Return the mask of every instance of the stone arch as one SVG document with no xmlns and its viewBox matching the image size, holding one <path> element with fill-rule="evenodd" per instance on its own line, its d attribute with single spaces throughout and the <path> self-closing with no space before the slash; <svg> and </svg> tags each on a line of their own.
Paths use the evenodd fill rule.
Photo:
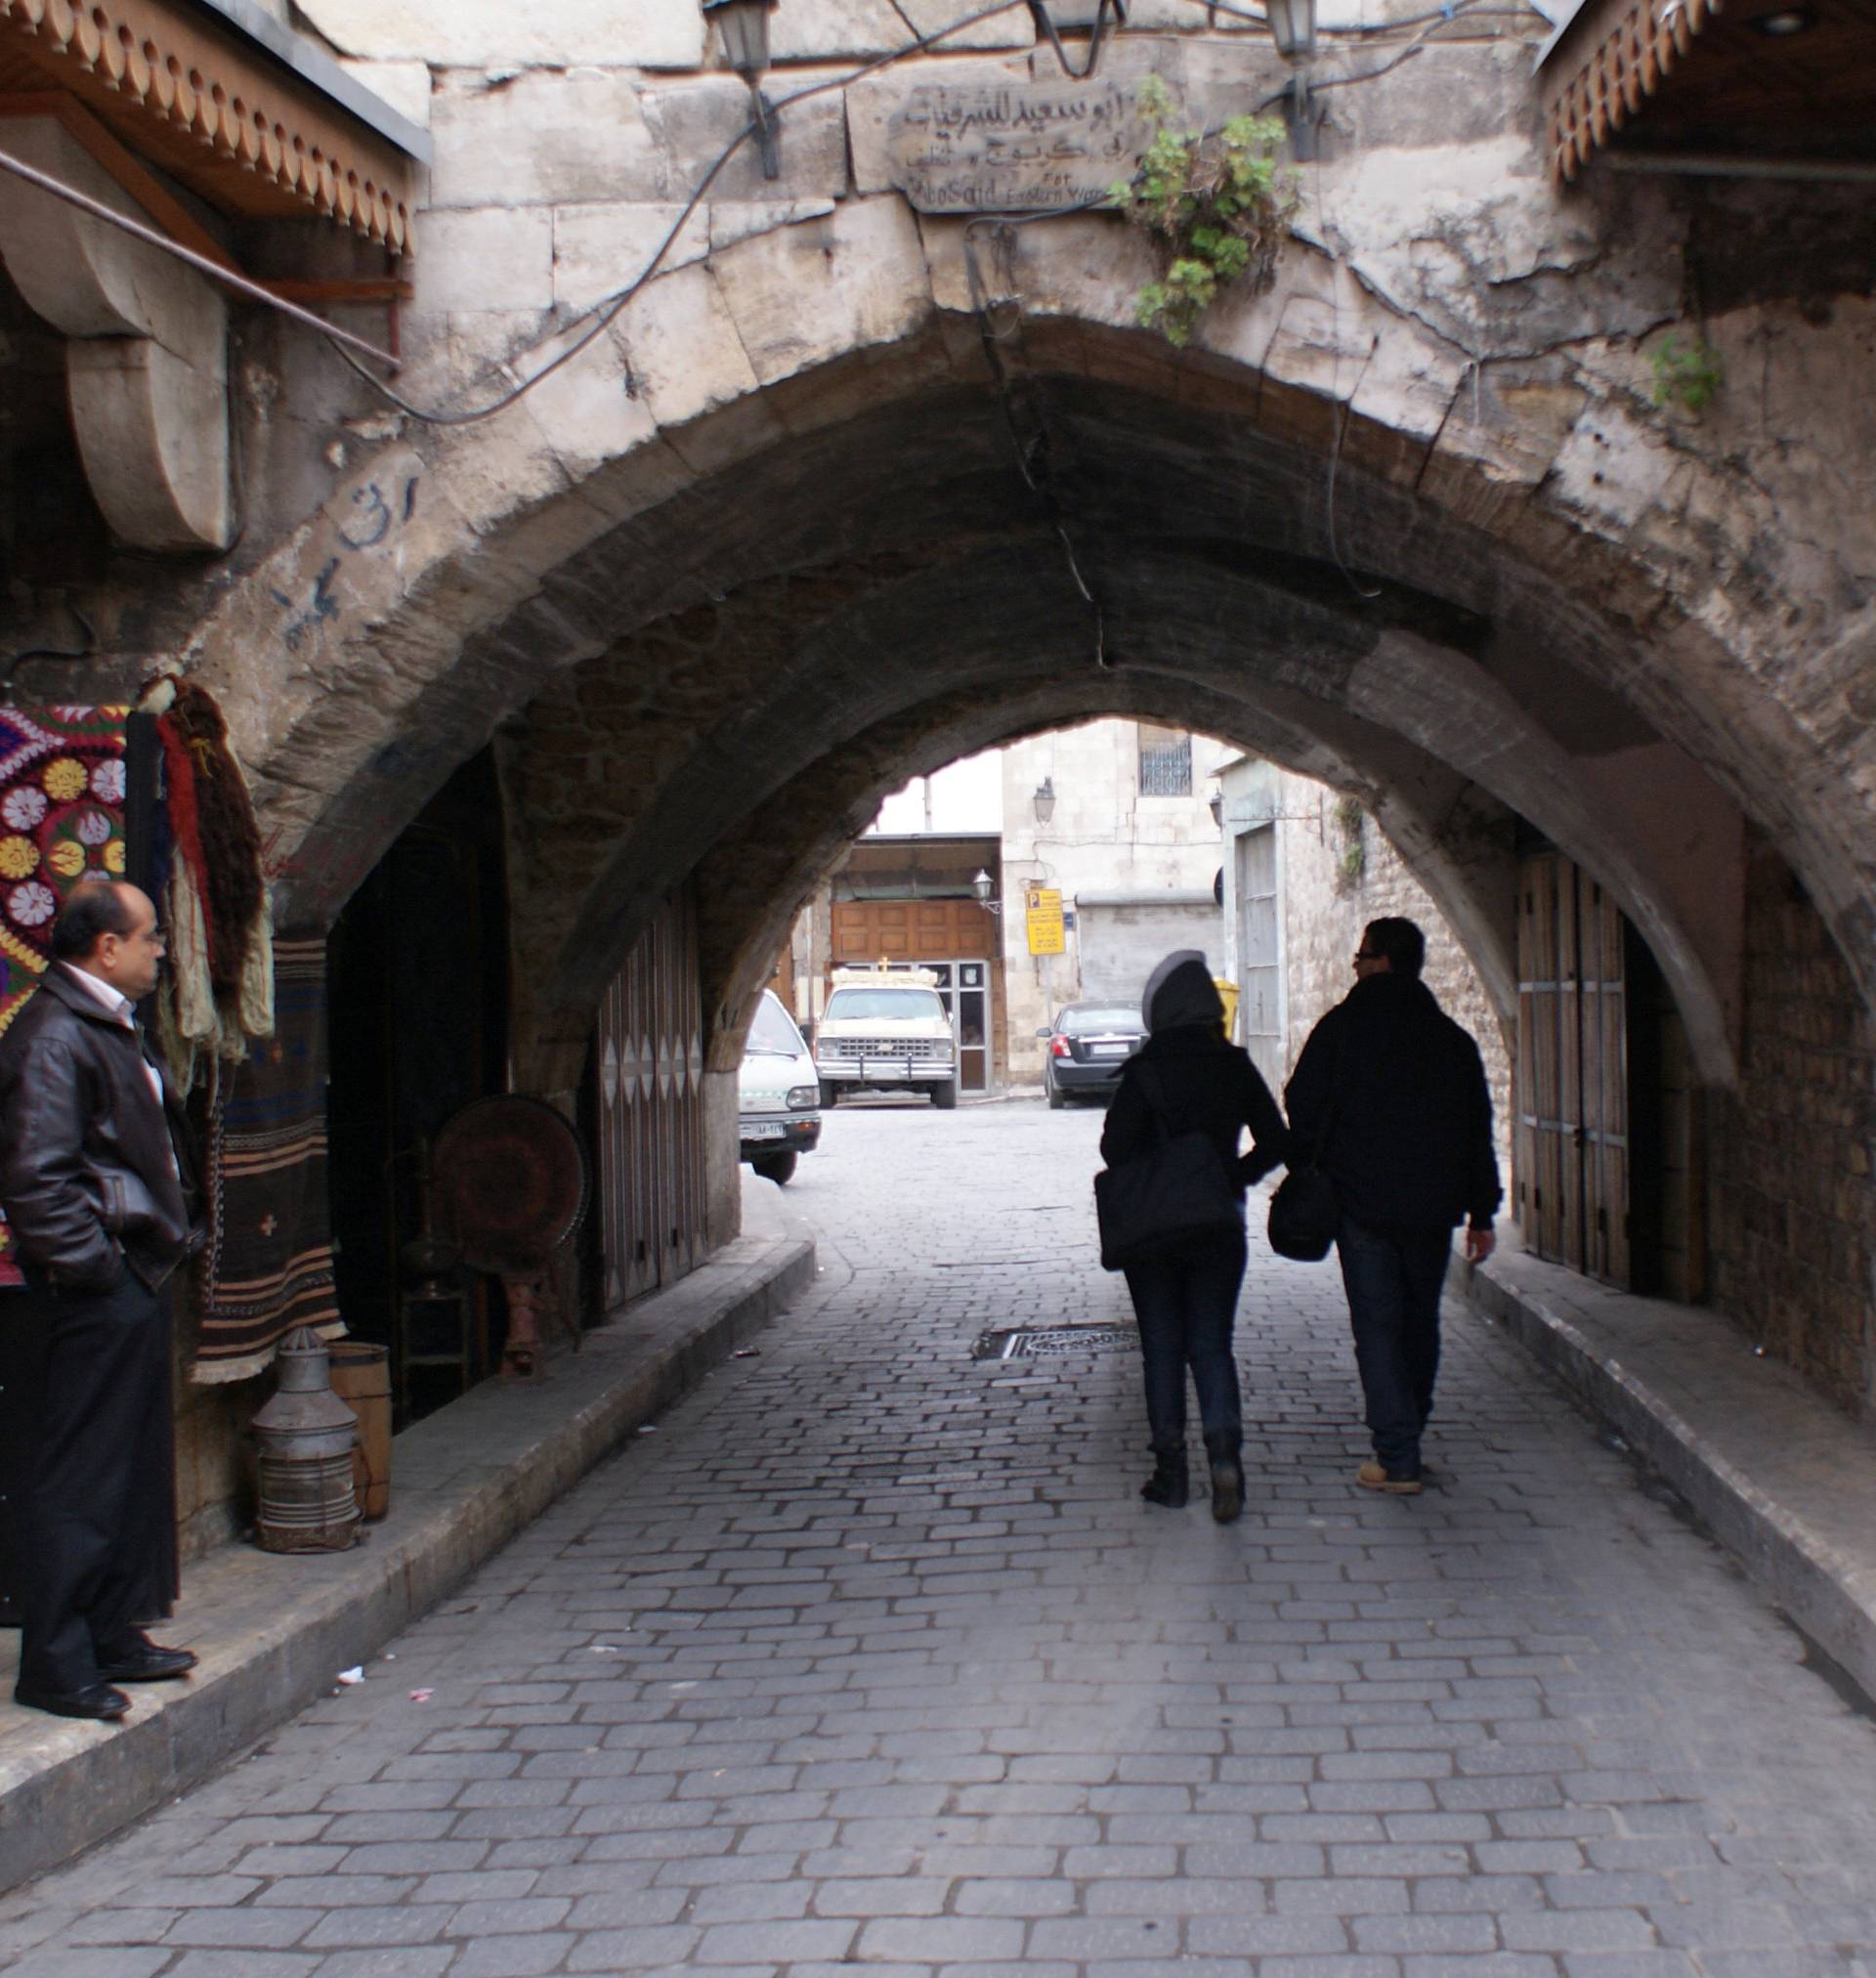
<svg viewBox="0 0 1876 1978">
<path fill-rule="evenodd" d="M 194 638 L 191 664 L 222 686 L 282 856 L 287 918 L 322 921 L 453 763 L 508 721 L 550 733 L 574 674 L 597 667 L 643 757 L 643 802 L 584 825 L 609 850 L 551 968 L 550 1005 L 586 989 L 650 897 L 847 750 L 855 803 L 947 727 L 951 701 L 1015 685 L 1053 708 L 1042 679 L 1087 666 L 1092 628 L 1052 538 L 1058 515 L 1096 578 L 1108 649 L 1157 709 L 1229 708 L 1220 732 L 1279 736 L 1378 792 L 1404 778 L 1521 810 L 1604 878 L 1658 949 L 1712 1080 L 1727 1076 L 1735 1015 L 1736 931 L 1711 882 L 1749 815 L 1779 843 L 1824 912 L 1867 994 L 1876 978 L 1868 730 L 1843 718 L 1843 685 L 1871 637 L 1860 621 L 1813 666 L 1814 693 L 1779 692 L 1773 663 L 1822 620 L 1802 561 L 1760 558 L 1749 599 L 1731 583 L 1751 545 L 1727 538 L 1727 466 L 1646 432 L 1618 393 L 1598 401 L 1528 360 L 1480 378 L 1447 334 L 1350 283 L 1330 256 L 1299 249 L 1270 292 L 1217 308 L 1199 348 L 1180 356 L 1125 324 L 1141 269 L 1134 240 L 1106 220 L 1065 221 L 1023 239 L 1012 268 L 1021 336 L 991 365 L 965 290 L 960 228 L 914 218 L 888 197 L 747 240 L 649 285 L 602 345 L 491 424 L 391 445 L 228 594 Z M 924 670 L 851 690 L 897 625 L 946 629 L 917 598 L 1014 596 L 1013 575 L 1045 605 L 1025 638 L 929 637 Z M 717 667 L 683 636 L 792 588 L 798 603 Z M 1016 471 L 1011 436 L 1049 462 L 1045 495 Z M 1127 704 L 1106 681 L 1099 702 L 1062 695 L 1054 718 Z M 1401 838 L 1435 871 L 1436 829 L 1407 820 Z M 768 683 L 781 693 L 727 712 L 717 701 Z"/>
</svg>

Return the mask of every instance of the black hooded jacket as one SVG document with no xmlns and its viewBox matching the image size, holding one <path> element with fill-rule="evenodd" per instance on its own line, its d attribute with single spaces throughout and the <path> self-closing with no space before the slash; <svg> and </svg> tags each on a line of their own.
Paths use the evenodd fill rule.
<svg viewBox="0 0 1876 1978">
<path fill-rule="evenodd" d="M 1386 971 L 1366 977 L 1316 1024 L 1284 1093 L 1296 1159 L 1313 1156 L 1335 1184 L 1344 1215 L 1364 1227 L 1388 1235 L 1449 1229 L 1462 1221 L 1489 1229 L 1501 1200 L 1489 1094 L 1478 1050 L 1470 1034 L 1441 1011 L 1431 992 L 1418 979 Z"/>
<path fill-rule="evenodd" d="M 1151 1149 L 1161 1133 L 1142 1074 L 1150 1072 L 1157 1082 L 1168 1137 L 1203 1131 L 1215 1141 L 1227 1172 L 1236 1178 L 1239 1192 L 1283 1161 L 1289 1139 L 1275 1101 L 1245 1051 L 1224 1041 L 1221 1032 L 1222 1005 L 1203 965 L 1195 961 L 1175 968 L 1151 999 L 1146 1015 L 1152 1030 L 1143 1048 L 1126 1066 L 1106 1119 L 1099 1148 L 1104 1162 L 1114 1168 Z M 1253 1150 L 1240 1156 L 1240 1137 L 1247 1126 L 1253 1135 Z"/>
</svg>

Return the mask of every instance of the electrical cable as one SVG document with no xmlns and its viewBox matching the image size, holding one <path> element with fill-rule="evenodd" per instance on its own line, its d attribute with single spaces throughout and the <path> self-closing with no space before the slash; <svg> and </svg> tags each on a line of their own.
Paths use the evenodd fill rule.
<svg viewBox="0 0 1876 1978">
<path fill-rule="evenodd" d="M 420 423 L 447 428 L 479 423 L 511 407 L 601 337 L 658 270 L 714 182 L 741 147 L 761 131 L 760 114 L 732 137 L 692 191 L 675 220 L 631 281 L 589 304 L 558 327 L 562 335 L 585 322 L 589 326 L 554 358 L 486 405 L 457 412 L 430 411 L 404 396 L 352 354 L 356 350 L 396 370 L 399 358 L 213 260 L 137 222 L 9 154 L 0 151 L 0 168 L 181 260 L 251 300 L 279 312 L 325 338 L 353 371 L 399 411 Z M 796 90 L 772 105 L 770 114 L 832 90 L 842 90 L 891 65 L 928 50 L 973 24 L 1026 5 L 1043 25 L 1064 72 L 1079 79 L 1091 73 L 1098 60 L 1112 0 L 1099 0 L 1087 64 L 1078 71 L 1070 65 L 1053 22 L 1038 0 L 997 0 L 845 72 Z M 1318 30 L 1324 34 L 1367 37 L 1429 23 L 1396 60 L 1360 75 L 1330 79 L 1312 86 L 1318 92 L 1378 78 L 1416 53 L 1433 27 L 1479 8 L 1492 15 L 1521 14 L 1523 9 L 1484 8 L 1484 0 L 1451 0 L 1444 7 L 1398 21 Z M 1072 205 L 1006 216 L 1016 226 L 1105 206 L 1105 195 Z M 1190 4 L 1268 27 L 1267 18 L 1221 0 L 1188 0 Z M 1287 89 L 1265 99 L 1258 110 L 1274 108 L 1289 93 Z"/>
</svg>

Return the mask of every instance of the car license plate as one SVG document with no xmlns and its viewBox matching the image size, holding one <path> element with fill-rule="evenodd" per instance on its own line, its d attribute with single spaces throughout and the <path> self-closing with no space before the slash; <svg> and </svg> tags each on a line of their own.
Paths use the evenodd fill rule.
<svg viewBox="0 0 1876 1978">
<path fill-rule="evenodd" d="M 886 1060 L 874 1059 L 863 1061 L 862 1076 L 869 1081 L 903 1080 L 909 1076 L 908 1065 L 902 1060 Z"/>
<path fill-rule="evenodd" d="M 1130 1054 L 1130 1045 L 1123 1043 L 1098 1043 L 1089 1047 L 1091 1055 L 1105 1057 L 1124 1056 Z"/>
<path fill-rule="evenodd" d="M 748 1122 L 740 1127 L 741 1138 L 747 1140 L 778 1139 L 785 1138 L 786 1124 L 782 1122 Z"/>
</svg>

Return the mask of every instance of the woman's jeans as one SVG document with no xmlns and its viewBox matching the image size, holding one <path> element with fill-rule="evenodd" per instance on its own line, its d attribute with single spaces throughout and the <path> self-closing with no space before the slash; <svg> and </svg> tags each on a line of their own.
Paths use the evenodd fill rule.
<svg viewBox="0 0 1876 1978">
<path fill-rule="evenodd" d="M 1339 1257 L 1349 1308 L 1358 1369 L 1366 1402 L 1366 1419 L 1377 1457 L 1392 1475 L 1419 1475 L 1421 1435 L 1431 1408 L 1440 1349 L 1440 1300 L 1453 1247 L 1450 1228 L 1394 1236 L 1383 1235 L 1344 1219 L 1338 1236 Z"/>
<path fill-rule="evenodd" d="M 1233 1335 L 1238 1296 L 1246 1265 L 1246 1245 L 1242 1232 L 1175 1255 L 1127 1267 L 1125 1274 L 1139 1325 L 1151 1448 L 1158 1454 L 1183 1453 L 1185 1440 L 1185 1368 L 1191 1368 L 1207 1450 L 1214 1459 L 1235 1459 L 1243 1438 L 1239 1381 L 1233 1354 Z"/>
</svg>

